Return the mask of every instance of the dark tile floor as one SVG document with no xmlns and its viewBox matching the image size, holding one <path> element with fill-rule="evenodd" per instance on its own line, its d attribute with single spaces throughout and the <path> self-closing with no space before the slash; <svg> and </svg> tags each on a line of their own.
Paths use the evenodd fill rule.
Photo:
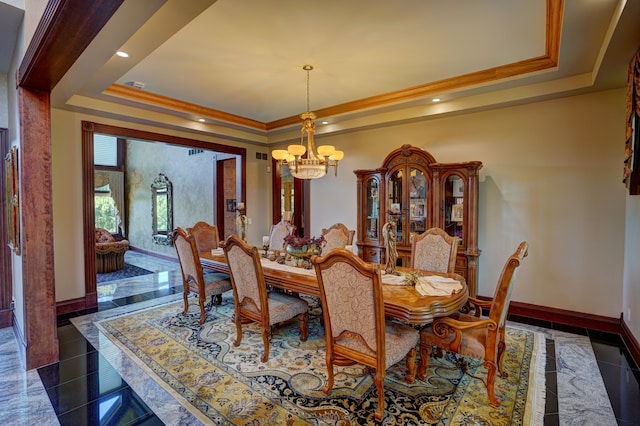
<svg viewBox="0 0 640 426">
<path fill-rule="evenodd" d="M 526 324 L 582 335 L 589 337 L 612 407 L 619 425 L 640 425 L 640 370 L 633 360 L 620 335 L 530 318 L 510 315 L 509 320 Z M 547 340 L 546 390 L 547 392 L 544 425 L 560 425 L 558 415 L 556 372 L 555 352 L 552 341 Z"/>
<path fill-rule="evenodd" d="M 161 421 L 70 322 L 70 318 L 182 291 L 179 287 L 151 292 L 103 303 L 96 309 L 62 315 L 58 318 L 58 333 L 60 348 L 60 362 L 38 369 L 40 375 L 61 425 L 161 425 Z M 512 321 L 589 336 L 615 414 L 619 425 L 640 425 L 640 373 L 619 335 L 601 332 L 522 317 L 510 316 Z M 547 340 L 546 393 L 544 425 L 559 425 L 556 373 L 555 348 L 553 340 Z"/>
</svg>

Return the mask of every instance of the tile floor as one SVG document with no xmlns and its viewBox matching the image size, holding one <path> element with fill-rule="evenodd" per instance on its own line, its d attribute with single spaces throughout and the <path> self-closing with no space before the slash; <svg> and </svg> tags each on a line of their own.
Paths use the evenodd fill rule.
<svg viewBox="0 0 640 426">
<path fill-rule="evenodd" d="M 155 273 L 104 284 L 99 290 L 99 307 L 85 312 L 76 312 L 58 317 L 58 334 L 60 349 L 60 362 L 26 372 L 19 366 L 15 338 L 10 327 L 0 330 L 0 414 L 0 425 L 122 425 L 201 424 L 196 419 L 95 328 L 93 321 L 181 298 L 182 287 L 178 263 L 150 258 L 135 252 L 127 252 L 127 261 Z M 595 331 L 521 317 L 510 317 L 511 325 L 531 328 L 544 333 L 547 337 L 546 400 L 544 425 L 640 425 L 640 371 L 630 357 L 619 336 Z"/>
</svg>

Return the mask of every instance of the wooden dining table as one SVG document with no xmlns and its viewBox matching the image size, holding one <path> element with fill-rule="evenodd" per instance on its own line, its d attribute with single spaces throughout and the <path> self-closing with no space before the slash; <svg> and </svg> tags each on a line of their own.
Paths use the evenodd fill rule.
<svg viewBox="0 0 640 426">
<path fill-rule="evenodd" d="M 423 296 L 412 286 L 383 284 L 383 299 L 386 316 L 398 319 L 411 324 L 422 325 L 431 323 L 435 318 L 447 316 L 457 311 L 468 301 L 468 288 L 463 277 L 461 275 L 421 271 L 421 275 L 435 275 L 452 278 L 462 283 L 462 289 L 447 296 Z M 268 285 L 300 294 L 319 297 L 319 287 L 314 269 L 308 270 L 302 268 L 284 267 L 276 262 L 263 258 L 262 263 L 265 280 Z M 230 273 L 224 254 L 203 252 L 199 256 L 204 269 L 217 272 Z M 398 268 L 402 272 L 411 272 L 409 268 Z"/>
</svg>

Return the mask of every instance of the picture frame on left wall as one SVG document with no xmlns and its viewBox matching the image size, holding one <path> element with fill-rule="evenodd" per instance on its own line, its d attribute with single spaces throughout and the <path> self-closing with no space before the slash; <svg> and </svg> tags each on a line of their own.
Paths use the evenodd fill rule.
<svg viewBox="0 0 640 426">
<path fill-rule="evenodd" d="M 5 157 L 5 167 L 6 209 L 8 236 L 8 241 L 9 245 L 16 255 L 20 255 L 20 223 L 19 200 L 19 174 L 18 149 L 14 146 Z"/>
</svg>

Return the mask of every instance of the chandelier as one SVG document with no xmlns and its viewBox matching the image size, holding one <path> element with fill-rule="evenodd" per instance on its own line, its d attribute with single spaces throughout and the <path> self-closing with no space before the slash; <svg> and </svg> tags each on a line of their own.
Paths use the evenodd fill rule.
<svg viewBox="0 0 640 426">
<path fill-rule="evenodd" d="M 305 65 L 301 68 L 307 72 L 307 111 L 301 115 L 302 121 L 300 144 L 288 146 L 287 150 L 273 150 L 272 155 L 274 159 L 278 160 L 281 165 L 287 165 L 290 169 L 291 173 L 295 178 L 302 179 L 315 179 L 323 177 L 327 173 L 329 166 L 334 167 L 336 177 L 338 163 L 344 156 L 343 152 L 335 149 L 333 145 L 322 145 L 316 148 L 314 142 L 315 124 L 313 120 L 317 117 L 310 111 L 309 104 L 309 72 L 314 69 L 312 65 Z M 305 147 L 305 135 L 307 143 Z"/>
</svg>

